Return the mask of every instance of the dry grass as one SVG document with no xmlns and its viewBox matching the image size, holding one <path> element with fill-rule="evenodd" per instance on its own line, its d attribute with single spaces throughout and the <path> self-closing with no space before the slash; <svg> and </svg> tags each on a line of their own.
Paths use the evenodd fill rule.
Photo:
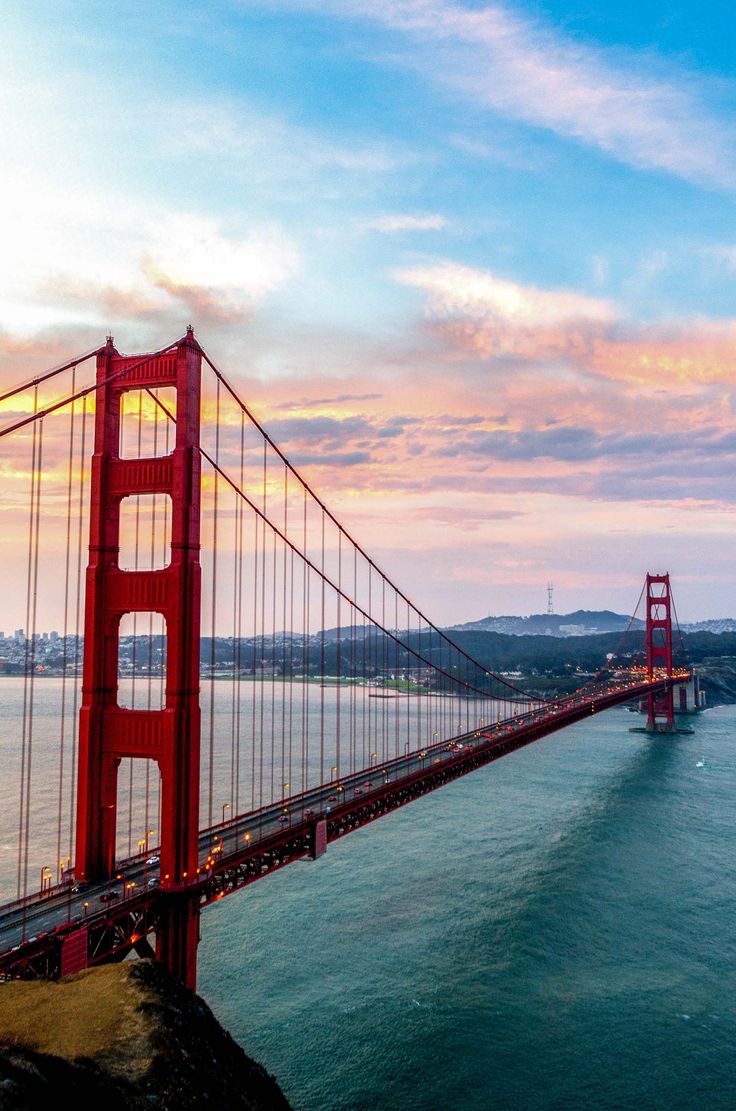
<svg viewBox="0 0 736 1111">
<path fill-rule="evenodd" d="M 43 1053 L 53 1054 L 71 1061 L 87 1058 L 104 1059 L 109 1069 L 130 1079 L 144 1074 L 151 1061 L 150 1037 L 153 1022 L 140 1009 L 140 1005 L 153 999 L 144 986 L 130 976 L 131 963 L 90 968 L 61 982 L 15 981 L 0 985 L 0 1043 L 7 1045 L 24 1045 Z"/>
</svg>

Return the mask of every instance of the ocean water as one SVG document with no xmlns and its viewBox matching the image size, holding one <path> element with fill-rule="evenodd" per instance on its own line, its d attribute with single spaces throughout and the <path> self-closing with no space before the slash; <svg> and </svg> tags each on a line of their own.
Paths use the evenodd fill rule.
<svg viewBox="0 0 736 1111">
<path fill-rule="evenodd" d="M 296 864 L 204 912 L 199 989 L 240 1045 L 276 1076 L 296 1111 L 576 1111 L 588 1108 L 687 1111 L 736 1108 L 736 707 L 719 707 L 698 718 L 693 736 L 649 737 L 627 732 L 641 720 L 619 708 L 571 728 L 481 770 L 332 845 L 321 860 Z"/>
<path fill-rule="evenodd" d="M 345 775 L 370 765 L 371 757 L 380 762 L 405 753 L 407 744 L 418 750 L 453 732 L 472 728 L 478 705 L 455 698 L 405 696 L 397 700 L 371 698 L 371 687 L 343 688 L 293 685 L 276 679 L 261 683 L 203 682 L 201 691 L 202 729 L 200 792 L 200 823 L 203 828 L 237 812 L 253 810 L 289 794 L 327 782 L 335 766 Z M 14 899 L 18 889 L 19 832 L 21 828 L 21 892 L 27 880 L 29 892 L 38 888 L 42 869 L 55 875 L 59 859 L 73 856 L 76 770 L 73 752 L 80 695 L 73 682 L 51 677 L 36 679 L 33 692 L 32 730 L 23 709 L 31 702 L 21 677 L 1 677 L 0 688 L 0 903 Z M 133 855 L 142 839 L 155 847 L 159 834 L 159 775 L 154 761 L 123 759 L 118 773 L 117 860 Z M 139 679 L 134 696 L 130 681 L 121 683 L 121 704 L 144 709 L 157 706 L 158 686 Z M 31 750 L 30 817 L 26 838 L 25 804 L 20 787 Z M 235 720 L 236 698 L 240 739 L 236 761 Z M 491 703 L 486 709 L 507 713 L 509 704 Z M 342 725 L 342 747 L 338 746 L 338 720 Z M 23 748 L 24 731 L 33 743 Z M 355 716 L 351 725 L 351 700 Z"/>
</svg>

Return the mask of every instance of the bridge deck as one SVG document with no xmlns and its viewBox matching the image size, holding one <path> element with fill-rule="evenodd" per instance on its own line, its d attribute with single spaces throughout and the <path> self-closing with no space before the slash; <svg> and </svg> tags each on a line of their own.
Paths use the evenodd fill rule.
<svg viewBox="0 0 736 1111">
<path fill-rule="evenodd" d="M 612 684 L 593 695 L 577 695 L 486 728 L 454 737 L 323 785 L 255 812 L 245 814 L 200 832 L 200 868 L 185 889 L 205 906 L 293 861 L 320 852 L 322 840 L 326 844 L 465 774 L 595 713 L 662 690 L 675 679 Z M 76 890 L 67 885 L 0 908 L 0 974 L 6 976 L 58 975 L 62 968 L 61 950 L 65 939 L 86 930 L 89 964 L 124 956 L 134 947 L 147 952 L 146 935 L 155 932 L 162 902 L 182 892 L 172 890 L 158 873 L 158 865 L 145 862 L 158 854 L 152 849 L 149 854 L 118 862 L 115 879 Z"/>
</svg>

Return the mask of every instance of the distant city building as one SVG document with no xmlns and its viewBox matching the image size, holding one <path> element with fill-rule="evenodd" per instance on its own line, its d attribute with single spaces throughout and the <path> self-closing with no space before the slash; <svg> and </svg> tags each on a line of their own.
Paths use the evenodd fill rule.
<svg viewBox="0 0 736 1111">
<path fill-rule="evenodd" d="M 684 623 L 681 627 L 683 631 L 688 633 L 703 632 L 708 632 L 716 634 L 720 634 L 726 632 L 736 632 L 736 618 L 720 618 L 691 623 Z"/>
</svg>

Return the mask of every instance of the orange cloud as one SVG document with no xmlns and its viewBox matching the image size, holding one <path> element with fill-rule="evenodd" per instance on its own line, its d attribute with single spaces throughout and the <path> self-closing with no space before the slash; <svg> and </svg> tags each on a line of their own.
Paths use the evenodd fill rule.
<svg viewBox="0 0 736 1111">
<path fill-rule="evenodd" d="M 681 384 L 731 381 L 736 370 L 736 320 L 697 319 L 670 324 L 644 325 L 631 323 L 612 302 L 565 290 L 542 290 L 496 277 L 493 273 L 446 262 L 396 271 L 397 280 L 426 292 L 426 312 L 432 332 L 461 357 L 492 360 L 506 359 L 539 364 L 553 362 L 580 373 L 656 388 L 671 380 Z"/>
</svg>

